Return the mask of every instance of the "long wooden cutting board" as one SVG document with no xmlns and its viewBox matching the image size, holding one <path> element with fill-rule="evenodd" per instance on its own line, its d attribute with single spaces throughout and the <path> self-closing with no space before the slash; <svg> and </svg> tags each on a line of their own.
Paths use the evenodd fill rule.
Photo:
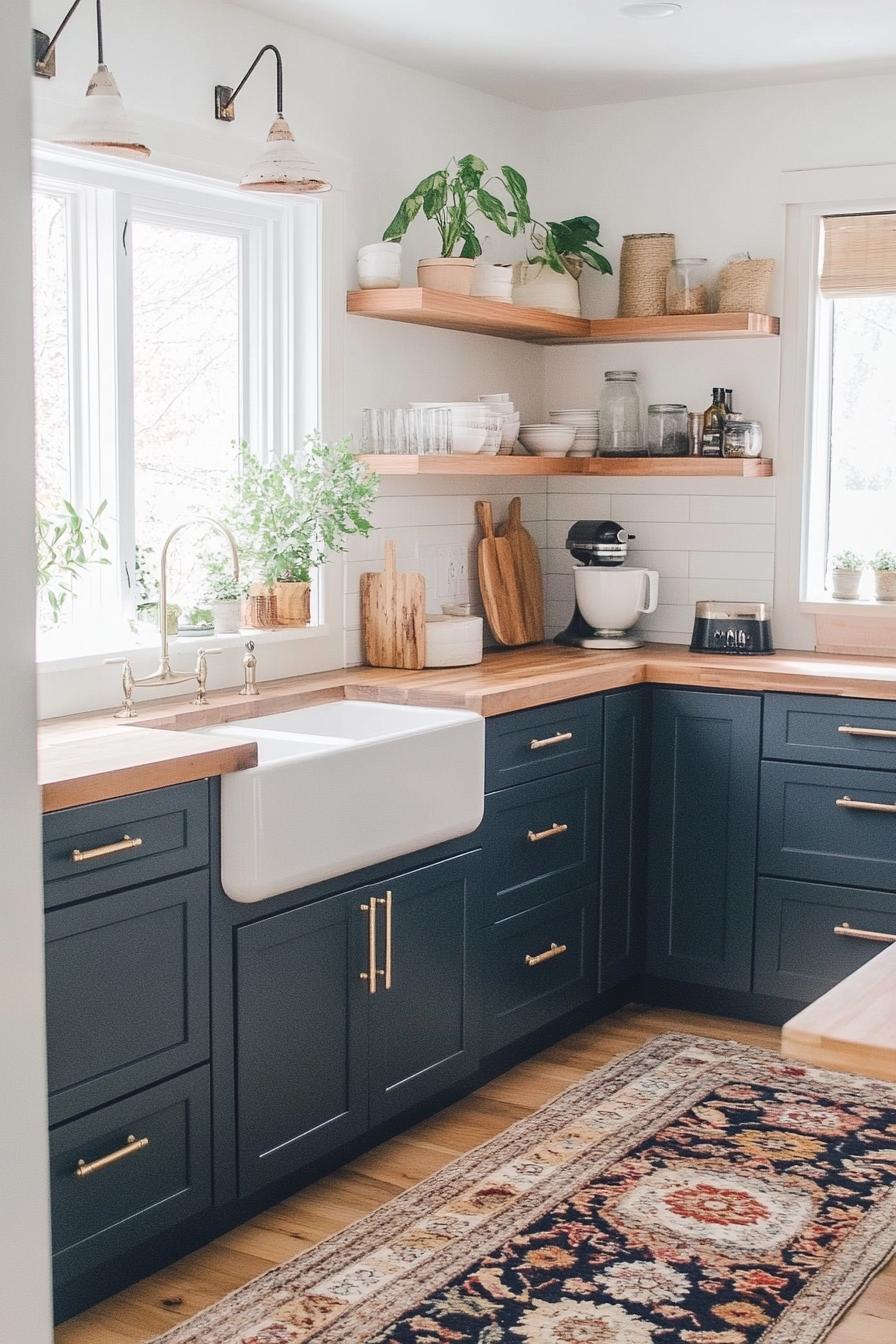
<svg viewBox="0 0 896 1344">
<path fill-rule="evenodd" d="M 423 668 L 425 656 L 425 580 L 423 574 L 411 572 L 398 572 L 396 564 L 396 542 L 388 541 L 385 546 L 385 565 L 383 573 L 363 573 L 360 580 L 361 616 L 362 636 L 365 660 L 372 666 L 417 670 Z"/>
<path fill-rule="evenodd" d="M 495 537 L 491 502 L 477 501 L 476 514 L 483 535 L 478 548 L 479 582 L 485 614 L 495 640 L 506 647 L 529 643 L 523 615 L 523 601 L 511 543 L 504 537 Z"/>
<path fill-rule="evenodd" d="M 527 642 L 542 642 L 545 636 L 544 611 L 544 590 L 541 564 L 537 545 L 534 539 L 521 522 L 521 497 L 514 497 L 510 503 L 507 521 L 497 529 L 496 536 L 506 538 L 511 547 L 521 599 L 523 624 Z"/>
</svg>

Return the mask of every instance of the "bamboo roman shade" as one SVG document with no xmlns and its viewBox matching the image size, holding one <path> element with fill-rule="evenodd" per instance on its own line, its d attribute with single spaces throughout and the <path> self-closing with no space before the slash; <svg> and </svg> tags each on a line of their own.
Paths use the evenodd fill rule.
<svg viewBox="0 0 896 1344">
<path fill-rule="evenodd" d="M 821 293 L 828 298 L 857 297 L 896 293 L 896 213 L 874 213 L 857 215 L 827 216 L 823 218 L 823 262 L 820 280 Z"/>
</svg>

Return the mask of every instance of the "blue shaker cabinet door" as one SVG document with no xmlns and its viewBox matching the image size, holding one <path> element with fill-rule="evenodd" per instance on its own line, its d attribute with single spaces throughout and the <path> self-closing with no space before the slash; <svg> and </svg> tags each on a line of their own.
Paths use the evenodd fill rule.
<svg viewBox="0 0 896 1344">
<path fill-rule="evenodd" d="M 655 977 L 711 987 L 749 991 L 751 984 L 761 713 L 761 697 L 663 688 L 654 691 L 652 737 L 647 972 Z"/>
<path fill-rule="evenodd" d="M 644 954 L 649 766 L 649 690 L 640 686 L 606 694 L 604 702 L 604 746 L 600 872 L 599 945 L 599 991 L 605 992 L 642 971 Z"/>
</svg>

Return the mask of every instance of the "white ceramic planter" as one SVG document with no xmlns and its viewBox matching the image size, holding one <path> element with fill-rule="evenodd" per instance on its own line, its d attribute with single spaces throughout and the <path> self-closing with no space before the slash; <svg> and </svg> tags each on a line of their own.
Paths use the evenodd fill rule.
<svg viewBox="0 0 896 1344">
<path fill-rule="evenodd" d="M 896 601 L 896 571 L 887 571 L 879 570 L 874 573 L 876 599 L 882 601 Z"/>
<path fill-rule="evenodd" d="M 363 246 L 359 251 L 357 264 L 359 285 L 360 289 L 392 288 L 399 287 L 401 279 L 401 245 L 396 242 L 381 242 Z"/>
<path fill-rule="evenodd" d="M 471 293 L 473 297 L 487 298 L 499 302 L 512 304 L 513 266 L 478 262 L 474 265 Z"/>
<path fill-rule="evenodd" d="M 460 295 L 470 296 L 475 263 L 473 259 L 461 258 L 432 258 L 419 261 L 417 268 L 418 286 Z"/>
<path fill-rule="evenodd" d="M 241 598 L 228 601 L 217 601 L 210 603 L 214 626 L 214 633 L 218 635 L 235 634 L 239 633 L 242 604 Z"/>
<path fill-rule="evenodd" d="M 581 315 L 579 284 L 568 272 L 557 273 L 541 262 L 518 262 L 513 267 L 514 278 L 512 292 L 512 300 L 515 305 L 539 308 L 565 315 L 577 317 Z"/>
<path fill-rule="evenodd" d="M 832 597 L 841 600 L 852 600 L 857 599 L 863 571 L 834 568 L 831 575 L 831 589 Z"/>
</svg>

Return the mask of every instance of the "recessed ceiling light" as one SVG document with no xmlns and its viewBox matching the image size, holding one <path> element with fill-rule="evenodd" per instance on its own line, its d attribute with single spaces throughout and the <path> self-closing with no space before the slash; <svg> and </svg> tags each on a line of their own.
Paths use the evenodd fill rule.
<svg viewBox="0 0 896 1344">
<path fill-rule="evenodd" d="M 665 3 L 660 0 L 644 0 L 640 3 L 631 3 L 621 6 L 619 12 L 626 17 L 652 19 L 672 18 L 681 12 L 683 6 L 678 3 Z"/>
</svg>

